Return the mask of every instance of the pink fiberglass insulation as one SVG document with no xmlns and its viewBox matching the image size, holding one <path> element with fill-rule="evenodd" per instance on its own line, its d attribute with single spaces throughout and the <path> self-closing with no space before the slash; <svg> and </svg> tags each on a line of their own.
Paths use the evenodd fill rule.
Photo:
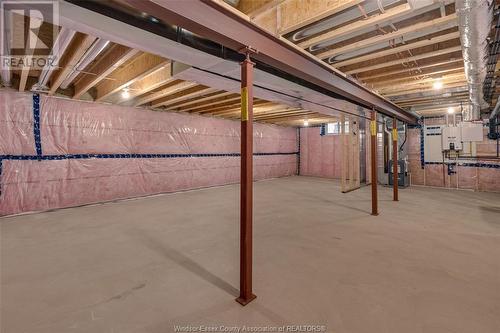
<svg viewBox="0 0 500 333">
<path fill-rule="evenodd" d="M 409 147 L 408 155 L 411 177 L 411 183 L 414 185 L 420 185 L 461 189 L 467 189 L 479 191 L 496 192 L 500 192 L 500 160 L 496 159 L 496 141 L 487 139 L 487 128 L 484 128 L 484 132 L 483 141 L 476 144 L 477 154 L 482 157 L 476 158 L 471 158 L 459 161 L 458 165 L 454 170 L 456 173 L 448 175 L 447 168 L 443 169 L 443 164 L 426 164 L 423 169 L 421 163 L 420 147 L 421 133 L 419 128 L 409 129 L 408 143 Z M 444 118 L 432 118 L 425 121 L 426 125 L 440 125 L 445 124 Z"/>
<path fill-rule="evenodd" d="M 487 128 L 484 129 L 484 141 L 477 144 L 477 154 L 483 156 L 492 156 L 494 159 L 482 158 L 471 159 L 456 167 L 456 174 L 448 175 L 446 167 L 443 174 L 443 164 L 426 164 L 423 169 L 421 164 L 420 137 L 420 128 L 413 128 L 408 130 L 408 158 L 411 184 L 438 187 L 469 189 L 480 191 L 500 192 L 500 160 L 495 160 L 496 148 L 496 141 L 487 139 Z M 341 143 L 339 135 L 320 135 L 321 127 L 300 128 L 300 174 L 306 176 L 313 176 L 331 178 L 340 178 L 341 156 Z M 377 166 L 380 172 L 383 168 L 383 145 L 381 131 L 379 127 L 379 134 L 377 138 L 378 152 Z M 369 183 L 370 167 L 370 149 L 367 149 L 366 160 L 366 178 Z M 444 124 L 444 119 L 433 118 L 426 119 L 426 123 L 435 125 Z M 369 140 L 365 146 L 369 147 Z M 379 171 L 379 181 L 381 176 Z"/>
<path fill-rule="evenodd" d="M 239 182 L 240 122 L 179 113 L 148 111 L 150 110 L 40 96 L 40 141 L 41 155 L 37 156 L 34 131 L 33 95 L 2 90 L 0 94 L 0 144 L 1 174 L 0 216 L 29 211 L 38 211 L 140 196 L 234 183 Z M 297 166 L 297 138 L 295 129 L 261 124 L 254 124 L 254 180 L 295 175 Z M 155 156 L 142 156 L 145 154 L 162 154 Z"/>
<path fill-rule="evenodd" d="M 9 93 L 0 90 L 0 155 L 11 155 L 16 154 L 23 155 L 34 154 L 34 148 L 35 146 L 33 132 L 33 112 L 29 112 L 32 108 L 32 98 L 30 94 Z"/>
<path fill-rule="evenodd" d="M 321 126 L 300 128 L 300 175 L 339 179 L 341 178 L 342 152 L 342 137 L 339 135 L 321 135 Z M 370 149 L 366 149 L 365 160 L 360 163 L 365 163 L 365 178 L 369 183 L 370 173 Z M 369 148 L 369 136 L 365 146 Z M 382 149 L 380 140 L 379 145 L 379 150 Z M 367 127 L 370 122 L 366 122 Z M 379 161 L 381 155 L 379 151 Z"/>
<path fill-rule="evenodd" d="M 406 144 L 408 145 L 408 153 L 409 169 L 411 176 L 411 183 L 415 185 L 424 185 L 424 170 L 421 165 L 420 136 L 420 128 L 412 128 L 408 130 L 408 139 Z"/>
<path fill-rule="evenodd" d="M 301 128 L 300 143 L 301 147 L 300 162 L 300 174 L 304 176 L 312 176 L 328 178 L 341 178 L 341 137 L 337 135 L 320 135 L 321 129 L 320 127 L 310 127 L 308 128 Z"/>
</svg>

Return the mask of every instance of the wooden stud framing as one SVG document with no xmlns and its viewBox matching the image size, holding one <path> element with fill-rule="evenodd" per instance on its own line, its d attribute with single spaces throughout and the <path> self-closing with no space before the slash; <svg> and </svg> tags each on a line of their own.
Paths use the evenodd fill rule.
<svg viewBox="0 0 500 333">
<path fill-rule="evenodd" d="M 360 188 L 360 158 L 359 149 L 360 145 L 359 132 L 359 120 L 354 116 L 346 116 L 342 113 L 340 120 L 341 134 L 341 153 L 342 157 L 341 170 L 341 190 L 343 194 Z M 346 129 L 348 126 L 348 132 Z"/>
</svg>

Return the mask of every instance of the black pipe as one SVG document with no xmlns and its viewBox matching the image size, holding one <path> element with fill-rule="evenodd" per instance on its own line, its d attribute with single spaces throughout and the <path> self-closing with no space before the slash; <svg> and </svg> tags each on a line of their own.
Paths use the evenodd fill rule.
<svg viewBox="0 0 500 333">
<path fill-rule="evenodd" d="M 500 154 L 500 135 L 498 135 L 498 125 L 500 125 L 500 122 L 498 121 L 497 122 L 497 157 L 500 157 L 499 152 Z M 497 119 L 498 120 L 498 117 Z"/>
<path fill-rule="evenodd" d="M 101 14 L 144 30 L 163 37 L 223 59 L 241 63 L 246 57 L 235 50 L 230 49 L 220 44 L 199 36 L 185 29 L 169 24 L 158 19 L 151 15 L 137 13 L 133 10 L 124 6 L 109 1 L 87 0 L 65 0 L 68 2 L 81 7 Z M 349 99 L 341 95 L 280 70 L 255 59 L 251 60 L 256 63 L 255 68 L 259 69 L 266 72 L 311 89 L 318 92 L 337 99 L 348 101 L 358 106 L 367 107 L 356 101 Z"/>
<path fill-rule="evenodd" d="M 238 62 L 242 62 L 246 56 L 234 51 L 226 49 L 222 45 L 196 35 L 182 28 L 163 22 L 151 15 L 144 13 L 138 13 L 128 7 L 109 1 L 87 0 L 65 0 L 68 2 L 83 8 L 93 11 L 152 33 L 177 42 L 190 47 L 201 50 L 211 55 Z"/>
<path fill-rule="evenodd" d="M 498 132 L 498 123 L 496 119 L 495 118 L 491 119 L 490 117 L 489 124 L 489 129 L 488 138 L 492 140 L 498 140 L 498 139 L 500 136 Z"/>
</svg>

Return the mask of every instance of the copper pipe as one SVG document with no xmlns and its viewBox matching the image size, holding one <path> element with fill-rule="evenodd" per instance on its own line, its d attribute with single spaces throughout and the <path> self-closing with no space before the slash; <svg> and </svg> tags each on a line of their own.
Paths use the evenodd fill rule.
<svg viewBox="0 0 500 333">
<path fill-rule="evenodd" d="M 378 215 L 378 206 L 377 183 L 377 151 L 376 153 L 377 147 L 377 124 L 376 120 L 377 114 L 374 108 L 371 113 L 371 121 L 370 125 L 371 139 L 371 181 L 372 203 L 372 212 L 371 214 L 375 216 Z"/>
<path fill-rule="evenodd" d="M 241 64 L 241 167 L 240 190 L 240 296 L 235 300 L 239 303 L 244 306 L 257 297 L 252 292 L 252 240 L 253 202 L 253 71 L 254 63 L 250 60 L 248 52 L 246 58 Z"/>
<path fill-rule="evenodd" d="M 393 131 L 392 135 L 393 143 L 393 201 L 398 201 L 398 147 L 398 137 L 397 124 L 397 120 L 394 116 L 393 121 Z"/>
</svg>

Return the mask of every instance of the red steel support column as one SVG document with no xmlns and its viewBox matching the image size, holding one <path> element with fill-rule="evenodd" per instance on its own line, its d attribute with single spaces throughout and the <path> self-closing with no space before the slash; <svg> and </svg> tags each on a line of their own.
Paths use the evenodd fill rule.
<svg viewBox="0 0 500 333">
<path fill-rule="evenodd" d="M 392 137 L 393 141 L 393 201 L 398 201 L 398 137 L 397 124 L 397 120 L 394 116 L 393 121 Z"/>
<path fill-rule="evenodd" d="M 252 63 L 247 52 L 246 58 L 241 64 L 241 164 L 240 193 L 240 296 L 235 300 L 244 306 L 257 297 L 252 292 L 252 242 L 253 200 L 253 88 L 253 69 L 254 63 Z"/>
<path fill-rule="evenodd" d="M 378 215 L 378 207 L 377 184 L 377 124 L 376 120 L 377 116 L 375 109 L 371 113 L 371 121 L 370 125 L 371 139 L 371 174 L 372 210 L 372 215 Z"/>
</svg>

